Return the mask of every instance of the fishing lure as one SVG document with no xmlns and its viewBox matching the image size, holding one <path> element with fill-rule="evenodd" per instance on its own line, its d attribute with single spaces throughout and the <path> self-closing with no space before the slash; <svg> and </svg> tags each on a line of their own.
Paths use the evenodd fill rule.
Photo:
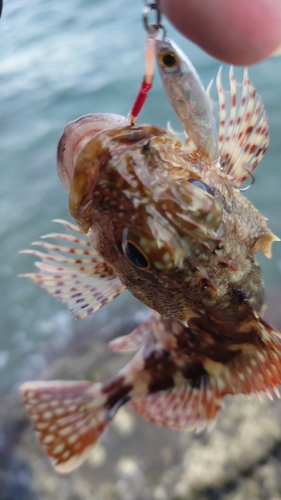
<svg viewBox="0 0 281 500">
<path fill-rule="evenodd" d="M 221 81 L 221 68 L 217 76 L 217 87 L 220 109 L 219 135 L 217 135 L 215 120 L 213 113 L 214 103 L 210 96 L 211 83 L 206 92 L 205 92 L 197 73 L 189 59 L 174 42 L 168 39 L 159 39 L 156 44 L 157 62 L 159 71 L 166 94 L 185 132 L 187 142 L 198 148 L 211 160 L 215 161 L 220 169 L 228 172 L 235 184 L 239 186 L 250 176 L 254 180 L 252 172 L 256 167 L 268 146 L 268 134 L 267 123 L 261 100 L 249 80 L 247 68 L 244 72 L 243 80 L 240 85 L 235 81 L 233 67 L 230 68 L 229 78 L 230 84 L 230 94 L 229 99 Z M 241 191 L 248 189 L 250 185 L 246 188 L 240 188 Z M 237 97 L 240 101 L 238 106 L 236 102 Z"/>
<path fill-rule="evenodd" d="M 278 239 L 268 228 L 265 218 L 237 189 L 252 172 L 264 154 L 268 143 L 268 124 L 262 104 L 245 71 L 242 86 L 235 81 L 232 68 L 229 75 L 230 93 L 223 89 L 219 72 L 217 83 L 220 107 L 220 128 L 217 136 L 211 109 L 212 103 L 193 68 L 173 43 L 165 39 L 156 42 L 156 56 L 168 97 L 188 136 L 195 145 L 192 149 L 168 131 L 156 125 L 130 125 L 131 117 L 107 114 L 89 115 L 67 125 L 58 145 L 58 170 L 61 181 L 69 193 L 69 210 L 76 224 L 59 220 L 69 233 L 51 233 L 44 238 L 58 240 L 55 244 L 47 241 L 35 242 L 42 250 L 24 250 L 39 258 L 39 273 L 24 274 L 66 305 L 77 319 L 91 314 L 127 289 L 153 310 L 149 318 L 129 335 L 115 339 L 109 346 L 116 352 L 137 351 L 131 361 L 107 382 L 27 382 L 21 387 L 24 403 L 39 439 L 58 472 L 69 472 L 82 463 L 121 406 L 129 402 L 140 415 L 154 423 L 178 429 L 201 429 L 216 418 L 225 395 L 265 391 L 271 398 L 271 389 L 279 396 L 277 385 L 281 383 L 281 360 L 280 335 L 261 319 L 265 305 L 263 279 L 255 255 L 259 250 L 270 258 L 272 242 Z"/>
<path fill-rule="evenodd" d="M 199 77 L 194 67 L 187 57 L 173 41 L 166 39 L 161 40 L 157 40 L 157 63 L 163 86 L 171 104 L 183 128 L 187 135 L 201 152 L 205 154 L 210 160 L 215 161 L 219 159 L 219 154 L 215 118 L 212 111 L 210 103 L 207 98 L 206 93 Z"/>
</svg>

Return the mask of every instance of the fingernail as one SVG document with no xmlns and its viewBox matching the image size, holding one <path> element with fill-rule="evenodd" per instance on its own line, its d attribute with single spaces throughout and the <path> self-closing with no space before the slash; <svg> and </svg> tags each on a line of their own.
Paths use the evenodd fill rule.
<svg viewBox="0 0 281 500">
<path fill-rule="evenodd" d="M 281 45 L 275 49 L 270 55 L 269 57 L 277 57 L 281 55 Z"/>
</svg>

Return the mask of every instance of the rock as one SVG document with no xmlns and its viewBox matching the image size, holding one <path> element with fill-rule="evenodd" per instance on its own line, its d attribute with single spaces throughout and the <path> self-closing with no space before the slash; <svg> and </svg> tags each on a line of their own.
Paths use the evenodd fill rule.
<svg viewBox="0 0 281 500">
<path fill-rule="evenodd" d="M 215 426 L 199 434 L 180 432 L 158 427 L 143 420 L 131 410 L 129 405 L 120 409 L 115 420 L 82 467 L 68 475 L 59 475 L 54 472 L 43 451 L 37 442 L 26 416 L 17 393 L 4 396 L 0 409 L 0 500 L 87 500 L 91 497 L 95 500 L 242 500 L 277 500 L 281 498 L 281 477 L 280 473 L 281 451 L 281 405 L 279 401 L 269 401 L 265 396 L 261 402 L 254 395 L 250 400 L 242 396 L 228 397 Z M 125 315 L 115 323 L 101 326 L 94 321 L 87 323 L 88 331 L 76 335 L 63 352 L 48 352 L 48 367 L 37 376 L 43 379 L 78 379 L 101 380 L 110 376 L 122 367 L 129 357 L 111 353 L 100 336 L 96 340 L 96 332 L 102 330 L 102 336 L 108 340 L 114 336 L 127 333 L 136 325 Z M 280 321 L 280 314 L 274 310 L 276 321 Z"/>
</svg>

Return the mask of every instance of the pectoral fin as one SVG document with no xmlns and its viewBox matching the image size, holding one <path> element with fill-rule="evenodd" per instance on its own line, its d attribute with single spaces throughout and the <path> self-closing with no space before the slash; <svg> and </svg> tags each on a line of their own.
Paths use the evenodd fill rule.
<svg viewBox="0 0 281 500">
<path fill-rule="evenodd" d="M 216 82 L 219 99 L 220 115 L 219 138 L 220 164 L 223 169 L 231 178 L 238 187 L 247 179 L 256 167 L 262 158 L 268 146 L 269 140 L 269 135 L 267 119 L 262 103 L 261 98 L 256 91 L 249 79 L 247 69 L 244 70 L 243 81 L 239 84 L 234 77 L 233 67 L 231 67 L 229 73 L 230 91 L 227 91 L 223 88 L 221 78 L 221 69 L 219 70 Z"/>
<path fill-rule="evenodd" d="M 71 232 L 70 234 L 52 233 L 41 238 L 53 238 L 58 240 L 58 244 L 53 244 L 43 241 L 32 243 L 41 247 L 49 253 L 36 250 L 24 250 L 20 253 L 27 253 L 37 256 L 42 260 L 35 263 L 41 273 L 26 273 L 19 276 L 30 278 L 43 289 L 60 301 L 67 305 L 74 317 L 80 319 L 90 315 L 122 293 L 126 288 L 115 275 L 113 271 L 92 247 L 90 238 L 81 232 L 75 225 L 63 220 L 56 220 Z"/>
</svg>

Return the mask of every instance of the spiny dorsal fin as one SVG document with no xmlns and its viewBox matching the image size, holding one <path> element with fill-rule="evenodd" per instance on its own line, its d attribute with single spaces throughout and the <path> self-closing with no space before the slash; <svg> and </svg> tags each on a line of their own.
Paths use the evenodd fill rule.
<svg viewBox="0 0 281 500">
<path fill-rule="evenodd" d="M 174 137 L 183 141 L 183 143 L 185 141 L 187 149 L 191 152 L 195 150 L 196 148 L 195 144 L 194 143 L 188 135 L 184 129 L 183 132 L 178 132 L 173 129 L 170 122 L 168 120 L 167 125 L 167 131 Z"/>
<path fill-rule="evenodd" d="M 93 248 L 89 237 L 81 232 L 75 225 L 63 220 L 55 220 L 66 228 L 71 230 L 72 234 L 51 233 L 41 238 L 53 238 L 59 241 L 57 245 L 42 241 L 32 243 L 40 246 L 49 253 L 36 250 L 24 250 L 20 252 L 31 254 L 42 259 L 34 265 L 39 268 L 40 273 L 26 273 L 19 276 L 30 278 L 43 289 L 60 301 L 67 305 L 74 317 L 80 319 L 90 315 L 122 293 L 126 288 L 115 275 L 113 271 Z"/>
<path fill-rule="evenodd" d="M 244 70 L 243 81 L 239 83 L 235 81 L 233 69 L 231 65 L 229 73 L 230 90 L 228 92 L 223 88 L 221 80 L 221 67 L 218 73 L 216 83 L 219 98 L 220 116 L 219 136 L 218 140 L 220 155 L 220 164 L 223 169 L 231 178 L 238 187 L 246 180 L 262 158 L 268 146 L 269 138 L 267 119 L 260 97 L 251 83 L 248 77 L 248 73 L 247 69 Z M 207 90 L 207 95 L 212 105 L 214 104 L 210 96 L 210 86 Z"/>
</svg>

